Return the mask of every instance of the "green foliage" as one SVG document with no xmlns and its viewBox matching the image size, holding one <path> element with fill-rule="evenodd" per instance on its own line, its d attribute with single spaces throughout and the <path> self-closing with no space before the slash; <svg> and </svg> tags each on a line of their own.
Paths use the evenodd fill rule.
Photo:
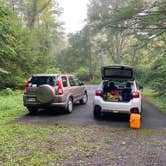
<svg viewBox="0 0 166 166">
<path fill-rule="evenodd" d="M 84 80 L 85 81 L 89 79 L 88 76 L 88 69 L 83 67 L 81 67 L 77 69 L 77 70 L 73 73 L 81 79 L 79 80 Z"/>
<path fill-rule="evenodd" d="M 2 96 L 6 96 L 11 95 L 11 97 L 14 93 L 12 89 L 8 88 L 5 89 L 1 91 L 0 92 L 1 97 Z"/>
<path fill-rule="evenodd" d="M 16 55 L 15 48 L 15 42 L 16 38 L 15 38 L 13 29 L 12 28 L 12 21 L 10 20 L 14 19 L 14 15 L 13 17 L 12 14 L 9 8 L 6 7 L 0 2 L 0 35 L 0 58 L 1 62 L 0 65 L 1 71 L 0 69 L 0 74 L 5 73 L 7 74 L 8 70 L 5 68 L 6 60 L 11 61 L 14 56 Z"/>
<path fill-rule="evenodd" d="M 141 66 L 136 66 L 134 67 L 136 80 L 137 80 L 137 84 L 140 86 L 143 86 L 151 83 L 148 83 L 152 80 L 151 79 L 149 76 L 151 72 L 150 67 L 144 66 L 145 65 Z"/>
<path fill-rule="evenodd" d="M 52 10 L 52 6 L 57 4 L 48 0 L 42 1 L 37 1 L 37 0 L 26 2 L 28 1 L 24 0 L 21 2 L 16 0 L 12 1 L 8 0 L 0 3 L 0 39 L 0 48 L 1 46 L 0 55 L 0 81 L 1 79 L 0 90 L 6 87 L 15 88 L 23 88 L 23 85 L 27 78 L 34 73 L 44 73 L 54 65 L 55 59 L 56 54 L 60 49 L 63 39 L 62 33 L 60 31 L 61 28 L 59 23 L 54 16 L 59 14 L 57 8 L 54 12 Z M 33 8 L 34 3 L 37 3 L 37 8 Z M 26 14 L 31 11 L 31 15 Z M 57 13 L 55 13 L 57 9 Z"/>
<path fill-rule="evenodd" d="M 75 73 L 79 75 L 81 77 L 86 79 L 87 80 L 92 80 L 96 72 L 98 66 L 96 65 L 96 61 L 98 60 L 96 55 L 92 53 L 92 49 L 91 34 L 90 30 L 88 26 L 85 26 L 81 31 L 74 34 L 70 34 L 68 39 L 69 43 L 68 47 L 61 51 L 59 55 L 58 55 L 56 59 L 57 67 L 63 72 L 71 73 Z M 83 77 L 83 73 L 85 74 Z"/>
<path fill-rule="evenodd" d="M 162 94 L 161 96 L 159 92 L 158 94 L 159 91 L 153 90 L 150 88 L 145 87 L 142 93 L 144 97 L 145 95 L 146 99 L 147 97 L 149 101 L 159 108 L 159 110 L 165 113 L 166 113 L 166 96 L 165 98 Z"/>
<path fill-rule="evenodd" d="M 19 116 L 26 113 L 25 112 L 23 109 L 22 98 L 22 93 L 24 92 L 20 91 L 13 91 L 9 88 L 7 88 L 2 91 L 0 91 L 0 125 L 6 124 L 7 123 L 14 119 L 14 118 Z"/>
<path fill-rule="evenodd" d="M 150 76 L 153 82 L 152 83 L 152 87 L 159 93 L 157 94 L 164 95 L 165 98 L 166 96 L 166 78 L 165 80 L 166 76 L 166 56 L 165 54 L 158 59 L 157 60 L 153 65 L 151 71 L 152 69 Z"/>
<path fill-rule="evenodd" d="M 52 67 L 48 69 L 47 69 L 45 73 L 50 74 L 60 74 L 61 72 L 59 68 Z"/>
<path fill-rule="evenodd" d="M 9 72 L 1 68 L 0 69 L 0 73 L 3 74 L 9 74 Z"/>
</svg>

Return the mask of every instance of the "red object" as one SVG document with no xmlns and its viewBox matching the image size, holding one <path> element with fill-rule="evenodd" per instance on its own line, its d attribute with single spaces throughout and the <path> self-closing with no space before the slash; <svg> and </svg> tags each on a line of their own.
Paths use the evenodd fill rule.
<svg viewBox="0 0 166 166">
<path fill-rule="evenodd" d="M 119 95 L 119 91 L 117 90 L 112 90 L 111 93 L 113 95 L 117 95 L 115 96 Z"/>
<path fill-rule="evenodd" d="M 96 90 L 96 94 L 95 92 L 96 96 L 101 96 L 102 95 L 102 91 L 100 90 Z"/>
<path fill-rule="evenodd" d="M 24 89 L 27 89 L 29 87 L 30 83 L 30 81 L 27 81 L 24 86 Z"/>
<path fill-rule="evenodd" d="M 57 83 L 58 89 L 58 95 L 63 95 L 63 89 L 62 84 L 60 80 L 59 79 Z"/>
<path fill-rule="evenodd" d="M 133 91 L 133 98 L 139 98 L 140 94 L 139 96 L 139 91 L 135 91 L 134 93 Z"/>
</svg>

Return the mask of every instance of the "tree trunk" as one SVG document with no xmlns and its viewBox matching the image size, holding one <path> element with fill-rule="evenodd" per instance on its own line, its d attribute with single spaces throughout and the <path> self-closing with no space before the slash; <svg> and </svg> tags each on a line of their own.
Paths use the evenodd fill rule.
<svg viewBox="0 0 166 166">
<path fill-rule="evenodd" d="M 35 19 L 37 11 L 37 0 L 33 0 L 31 10 L 29 12 L 29 16 L 28 27 L 31 29 L 34 27 Z"/>
</svg>

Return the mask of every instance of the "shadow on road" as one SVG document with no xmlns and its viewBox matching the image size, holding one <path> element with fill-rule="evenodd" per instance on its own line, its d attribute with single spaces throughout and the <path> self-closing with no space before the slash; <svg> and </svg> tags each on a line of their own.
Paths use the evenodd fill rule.
<svg viewBox="0 0 166 166">
<path fill-rule="evenodd" d="M 128 122 L 130 117 L 130 115 L 126 114 L 116 114 L 110 113 L 106 113 L 98 120 L 103 121 L 108 121 L 119 122 L 117 123 L 122 122 Z"/>
<path fill-rule="evenodd" d="M 63 110 L 61 109 L 55 109 L 57 110 L 53 109 L 39 109 L 36 113 L 32 114 L 29 113 L 24 116 L 27 116 L 32 117 L 36 116 L 41 117 L 49 117 L 52 116 L 50 117 L 55 116 L 63 116 L 64 114 L 64 116 L 68 114 Z"/>
<path fill-rule="evenodd" d="M 43 109 L 38 109 L 38 111 L 36 113 L 32 114 L 29 113 L 24 116 L 40 116 L 38 117 L 42 116 L 44 117 L 55 116 L 61 116 L 65 115 L 63 116 L 68 115 L 70 114 L 68 113 L 63 109 L 61 108 L 47 108 Z M 75 105 L 74 103 L 74 109 L 77 109 L 78 106 L 78 110 L 80 105 L 81 104 L 76 103 Z"/>
</svg>

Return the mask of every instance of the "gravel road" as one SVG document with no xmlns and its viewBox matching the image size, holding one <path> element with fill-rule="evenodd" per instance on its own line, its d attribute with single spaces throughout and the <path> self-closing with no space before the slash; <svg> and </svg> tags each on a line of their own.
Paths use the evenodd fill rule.
<svg viewBox="0 0 166 166">
<path fill-rule="evenodd" d="M 17 123 L 26 124 L 32 124 L 53 125 L 76 125 L 80 126 L 99 125 L 103 125 L 115 128 L 129 128 L 129 115 L 109 114 L 105 115 L 101 120 L 95 120 L 93 116 L 93 105 L 92 107 L 93 98 L 96 87 L 96 86 L 92 85 L 88 85 L 87 87 L 88 91 L 89 99 L 88 103 L 85 105 L 75 105 L 73 112 L 70 114 L 65 114 L 60 110 L 42 110 L 37 113 L 37 115 L 32 115 L 28 114 L 28 113 L 20 118 L 20 119 L 16 120 Z M 142 119 L 141 128 L 150 129 L 166 129 L 166 114 L 160 112 L 151 104 L 144 99 L 143 98 L 143 102 Z"/>
</svg>

